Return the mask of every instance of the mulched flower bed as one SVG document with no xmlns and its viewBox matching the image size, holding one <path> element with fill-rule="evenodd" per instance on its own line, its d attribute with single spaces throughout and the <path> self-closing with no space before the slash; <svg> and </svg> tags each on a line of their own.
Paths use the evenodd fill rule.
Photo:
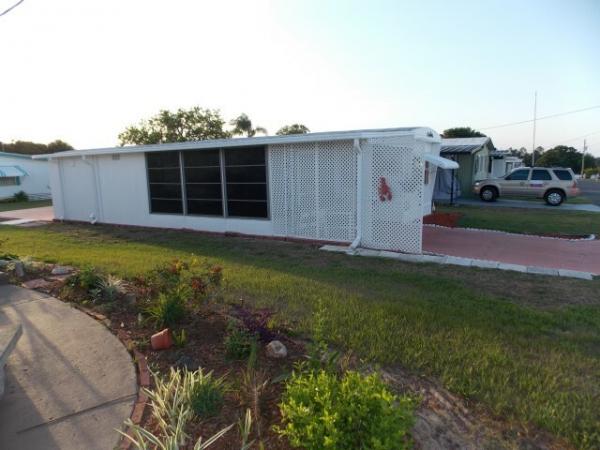
<svg viewBox="0 0 600 450">
<path fill-rule="evenodd" d="M 144 322 L 139 323 L 137 313 L 129 309 L 119 309 L 106 314 L 110 321 L 110 327 L 115 333 L 119 330 L 123 330 L 132 341 L 136 343 L 136 348 L 146 356 L 151 371 L 167 374 L 172 366 L 194 370 L 201 366 L 205 372 L 212 371 L 216 377 L 225 376 L 227 388 L 224 405 L 218 416 L 204 420 L 196 419 L 188 430 L 194 443 L 200 435 L 205 439 L 222 429 L 232 424 L 237 424 L 251 405 L 245 403 L 240 394 L 243 373 L 247 366 L 247 360 L 234 361 L 226 358 L 224 343 L 228 324 L 234 317 L 229 315 L 231 308 L 218 305 L 203 307 L 196 313 L 188 315 L 177 328 L 186 330 L 187 342 L 182 348 L 172 347 L 167 350 L 154 351 L 149 347 L 149 338 L 156 330 Z M 284 384 L 279 381 L 292 371 L 294 362 L 302 359 L 304 354 L 303 345 L 278 333 L 278 338 L 286 345 L 288 352 L 287 358 L 281 359 L 268 358 L 265 353 L 265 342 L 260 342 L 256 370 L 264 374 L 264 379 L 271 380 L 261 398 L 260 405 L 261 421 L 259 425 L 253 419 L 252 438 L 256 439 L 260 425 L 261 440 L 267 449 L 291 449 L 286 440 L 278 437 L 272 430 L 273 425 L 281 423 L 278 405 Z M 241 444 L 237 425 L 211 447 L 215 449 L 239 449 Z M 143 423 L 150 431 L 154 427 L 147 408 Z"/>
<path fill-rule="evenodd" d="M 460 213 L 435 212 L 423 217 L 423 223 L 430 225 L 436 225 L 448 227 L 458 227 L 458 223 L 463 214 Z"/>
</svg>

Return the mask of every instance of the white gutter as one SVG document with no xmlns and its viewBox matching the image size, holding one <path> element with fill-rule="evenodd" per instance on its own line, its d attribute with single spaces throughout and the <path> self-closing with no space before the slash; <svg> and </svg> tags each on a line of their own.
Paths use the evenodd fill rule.
<svg viewBox="0 0 600 450">
<path fill-rule="evenodd" d="M 354 141 L 354 147 L 357 151 L 357 183 L 356 200 L 357 204 L 356 209 L 356 214 L 357 218 L 356 223 L 356 238 L 352 243 L 350 247 L 353 251 L 360 245 L 362 237 L 362 179 L 363 159 L 363 155 L 359 139 L 355 137 Z"/>
</svg>

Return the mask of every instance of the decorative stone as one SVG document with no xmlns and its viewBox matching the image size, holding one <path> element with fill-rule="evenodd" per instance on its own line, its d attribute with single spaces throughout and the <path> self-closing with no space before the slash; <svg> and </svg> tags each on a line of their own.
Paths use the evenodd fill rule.
<svg viewBox="0 0 600 450">
<path fill-rule="evenodd" d="M 51 274 L 52 275 L 65 275 L 69 274 L 74 270 L 70 267 L 57 265 L 52 269 Z"/>
<path fill-rule="evenodd" d="M 0 284 L 5 284 L 9 283 L 9 276 L 7 273 L 0 271 Z"/>
<path fill-rule="evenodd" d="M 4 268 L 8 266 L 9 265 L 11 261 L 2 259 L 0 259 L 0 268 Z"/>
<path fill-rule="evenodd" d="M 278 359 L 287 357 L 287 348 L 283 343 L 278 340 L 274 340 L 269 343 L 266 347 L 266 352 L 267 356 L 271 358 Z"/>
<path fill-rule="evenodd" d="M 16 261 L 14 264 L 14 272 L 17 277 L 21 278 L 25 276 L 25 272 L 23 263 L 20 261 Z"/>
<path fill-rule="evenodd" d="M 44 279 L 40 278 L 41 279 L 36 279 L 27 281 L 22 284 L 23 287 L 29 289 L 33 289 L 37 290 L 42 289 L 47 289 L 52 286 L 53 283 Z"/>
</svg>

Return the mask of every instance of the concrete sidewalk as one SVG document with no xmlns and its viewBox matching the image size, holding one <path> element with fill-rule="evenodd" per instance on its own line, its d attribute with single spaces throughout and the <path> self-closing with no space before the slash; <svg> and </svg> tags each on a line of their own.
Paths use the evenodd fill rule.
<svg viewBox="0 0 600 450">
<path fill-rule="evenodd" d="M 114 428 L 120 428 L 124 420 L 130 415 L 137 391 L 135 368 L 128 353 L 119 340 L 102 325 L 78 310 L 47 295 L 10 285 L 2 285 L 0 289 L 0 327 L 10 324 L 22 323 L 24 333 L 6 365 L 6 394 L 0 401 L 0 449 L 39 450 L 112 450 L 120 438 Z"/>
<path fill-rule="evenodd" d="M 505 233 L 493 231 L 473 230 L 461 228 L 449 228 L 425 225 L 423 229 L 423 251 L 443 255 L 449 255 L 459 257 L 493 261 L 509 264 L 581 271 L 600 275 L 600 240 L 583 240 L 575 241 Z"/>
<path fill-rule="evenodd" d="M 8 211 L 4 211 L 0 212 L 0 222 L 8 220 L 16 220 L 39 221 L 52 221 L 54 218 L 53 206 L 42 207 L 16 210 Z"/>
<path fill-rule="evenodd" d="M 571 204 L 567 202 L 556 207 L 547 205 L 543 200 L 536 201 L 520 200 L 506 199 L 500 198 L 493 202 L 485 202 L 475 198 L 458 198 L 455 203 L 458 205 L 498 208 L 514 208 L 537 209 L 553 211 L 574 211 L 593 212 L 600 213 L 600 206 L 592 204 Z"/>
</svg>

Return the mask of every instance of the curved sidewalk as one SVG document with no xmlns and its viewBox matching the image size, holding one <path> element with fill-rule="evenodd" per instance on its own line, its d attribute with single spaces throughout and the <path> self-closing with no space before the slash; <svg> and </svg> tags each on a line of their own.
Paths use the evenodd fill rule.
<svg viewBox="0 0 600 450">
<path fill-rule="evenodd" d="M 502 233 L 502 232 L 431 226 L 425 225 L 423 229 L 423 250 L 427 252 L 444 255 L 493 261 L 510 264 L 587 272 L 600 275 L 600 240 L 582 240 L 574 241 L 533 236 Z"/>
<path fill-rule="evenodd" d="M 1 285 L 0 290 L 0 327 L 15 323 L 22 323 L 23 335 L 9 358 L 6 368 L 6 388 L 4 397 L 0 401 L 0 449 L 43 450 L 111 450 L 117 445 L 119 437 L 116 431 L 130 415 L 137 391 L 135 367 L 127 351 L 118 339 L 101 324 L 69 305 L 44 294 L 10 285 Z"/>
</svg>

